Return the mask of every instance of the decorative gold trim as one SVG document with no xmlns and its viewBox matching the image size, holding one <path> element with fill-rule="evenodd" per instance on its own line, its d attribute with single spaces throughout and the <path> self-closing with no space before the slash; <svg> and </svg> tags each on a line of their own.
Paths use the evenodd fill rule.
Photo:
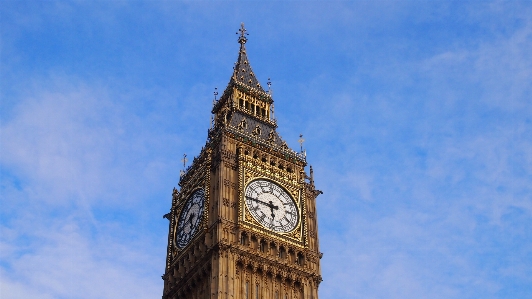
<svg viewBox="0 0 532 299">
<path fill-rule="evenodd" d="M 186 181 L 179 182 L 182 187 L 178 195 L 178 198 L 173 210 L 171 229 L 171 251 L 172 255 L 170 263 L 190 247 L 190 244 L 194 243 L 199 236 L 207 229 L 209 216 L 210 212 L 208 208 L 210 205 L 210 186 L 211 176 L 210 167 L 212 159 L 211 155 L 212 151 L 210 149 L 206 149 L 199 155 L 198 164 L 191 168 L 191 173 L 187 173 Z M 175 234 L 177 230 L 178 219 L 186 203 L 191 195 L 198 189 L 203 189 L 205 198 L 204 199 L 204 207 L 202 219 L 195 234 L 184 248 L 178 248 L 175 242 Z"/>
<path fill-rule="evenodd" d="M 260 160 L 260 158 L 252 158 L 252 154 L 247 156 L 241 155 L 239 162 L 239 172 L 240 176 L 239 181 L 239 223 L 241 227 L 254 232 L 272 236 L 292 245 L 300 247 L 305 247 L 305 233 L 306 229 L 304 196 L 302 192 L 303 184 L 295 177 L 288 177 L 279 175 L 279 172 L 273 171 L 267 166 L 265 162 L 259 162 L 249 160 Z M 263 179 L 271 181 L 277 184 L 285 190 L 291 197 L 294 201 L 299 214 L 298 218 L 298 222 L 295 228 L 290 232 L 284 233 L 272 231 L 261 224 L 253 218 L 246 207 L 245 200 L 245 189 L 249 183 L 258 179 Z"/>
</svg>

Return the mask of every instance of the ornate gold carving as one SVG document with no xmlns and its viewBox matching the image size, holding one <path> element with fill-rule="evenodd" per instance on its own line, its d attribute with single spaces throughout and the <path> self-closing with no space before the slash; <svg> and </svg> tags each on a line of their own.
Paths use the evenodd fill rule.
<svg viewBox="0 0 532 299">
<path fill-rule="evenodd" d="M 276 141 L 276 137 L 275 132 L 273 129 L 269 132 L 267 141 L 271 142 L 275 142 Z"/>
<path fill-rule="evenodd" d="M 252 134 L 256 136 L 261 135 L 261 129 L 259 125 L 258 125 L 253 129 Z"/>
<path fill-rule="evenodd" d="M 254 220 L 249 214 L 246 209 L 246 212 L 245 217 L 246 221 L 254 221 Z"/>
<path fill-rule="evenodd" d="M 237 127 L 238 129 L 242 131 L 247 128 L 248 125 L 247 124 L 246 118 L 243 118 L 240 122 L 238 126 Z"/>
<path fill-rule="evenodd" d="M 296 246 L 301 247 L 305 247 L 304 236 L 304 218 L 306 214 L 304 200 L 300 195 L 299 191 L 302 187 L 298 181 L 282 174 L 283 170 L 277 170 L 274 166 L 270 165 L 269 161 L 263 162 L 257 153 L 257 158 L 254 158 L 250 155 L 245 156 L 239 161 L 240 181 L 240 189 L 241 193 L 240 198 L 240 216 L 241 225 L 262 236 L 273 235 L 275 238 Z M 258 178 L 263 178 L 272 180 L 279 184 L 288 191 L 296 202 L 300 214 L 300 218 L 297 226 L 293 231 L 285 234 L 274 233 L 265 228 L 254 220 L 249 214 L 245 206 L 242 193 L 246 185 L 251 181 Z"/>
</svg>

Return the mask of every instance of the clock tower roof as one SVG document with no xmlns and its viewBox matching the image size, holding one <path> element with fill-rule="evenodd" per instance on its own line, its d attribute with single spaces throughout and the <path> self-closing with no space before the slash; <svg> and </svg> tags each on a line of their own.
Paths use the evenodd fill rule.
<svg viewBox="0 0 532 299">
<path fill-rule="evenodd" d="M 244 22 L 239 30 L 240 34 L 238 41 L 240 45 L 239 55 L 234 67 L 234 71 L 231 80 L 258 90 L 262 92 L 265 92 L 255 75 L 252 69 L 247 56 L 245 45 L 247 41 L 246 35 L 248 35 L 247 31 L 244 27 Z"/>
<path fill-rule="evenodd" d="M 238 43 L 240 43 L 240 47 L 237 61 L 236 61 L 233 69 L 233 73 L 226 87 L 219 100 L 214 102 L 212 112 L 216 114 L 229 100 L 229 99 L 234 93 L 236 89 L 243 93 L 254 98 L 259 101 L 264 102 L 269 104 L 274 103 L 270 93 L 265 91 L 259 82 L 251 67 L 247 54 L 245 45 L 247 41 L 247 31 L 244 26 L 244 23 L 241 23 L 241 27 L 238 31 L 239 36 Z"/>
</svg>

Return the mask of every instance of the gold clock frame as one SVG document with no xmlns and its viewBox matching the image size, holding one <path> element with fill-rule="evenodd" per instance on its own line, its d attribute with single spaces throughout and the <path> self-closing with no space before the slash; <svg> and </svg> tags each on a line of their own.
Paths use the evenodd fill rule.
<svg viewBox="0 0 532 299">
<path fill-rule="evenodd" d="M 191 244 L 195 243 L 196 239 L 202 236 L 208 225 L 210 201 L 211 179 L 210 169 L 211 163 L 210 150 L 208 150 L 202 158 L 194 161 L 197 166 L 189 168 L 191 170 L 183 175 L 187 179 L 182 181 L 186 182 L 181 187 L 181 191 L 175 199 L 177 201 L 175 210 L 173 212 L 171 218 L 171 229 L 170 233 L 171 237 L 171 258 L 168 262 L 169 265 L 174 262 L 177 257 L 188 248 Z M 204 209 L 201 221 L 195 234 L 186 246 L 182 248 L 178 247 L 175 241 L 175 236 L 177 229 L 178 219 L 186 203 L 191 195 L 201 187 L 204 191 L 205 198 L 204 203 Z"/>
<path fill-rule="evenodd" d="M 265 172 L 259 171 L 247 166 L 245 161 L 240 161 L 239 166 L 240 174 L 239 181 L 239 214 L 238 219 L 240 227 L 259 233 L 269 235 L 273 235 L 286 242 L 301 247 L 305 247 L 305 238 L 306 224 L 304 220 L 306 215 L 305 214 L 306 209 L 305 204 L 305 194 L 302 184 L 294 184 L 292 180 L 285 180 Z M 273 231 L 265 227 L 257 221 L 253 217 L 248 210 L 245 203 L 245 189 L 248 184 L 257 179 L 269 180 L 278 185 L 286 191 L 295 202 L 298 213 L 298 221 L 295 228 L 291 231 L 285 233 Z"/>
</svg>

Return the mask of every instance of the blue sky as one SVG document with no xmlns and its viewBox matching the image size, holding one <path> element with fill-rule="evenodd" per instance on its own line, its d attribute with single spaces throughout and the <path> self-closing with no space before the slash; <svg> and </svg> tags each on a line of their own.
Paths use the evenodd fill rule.
<svg viewBox="0 0 532 299">
<path fill-rule="evenodd" d="M 532 292 L 532 4 L 528 1 L 354 1 L 350 2 L 92 1 L 3 1 L 0 10 L 1 33 L 0 188 L 0 293 L 2 298 L 154 298 L 161 297 L 168 225 L 162 217 L 170 207 L 172 188 L 177 185 L 182 154 L 197 155 L 206 140 L 214 88 L 225 89 L 238 54 L 237 31 L 243 21 L 250 33 L 247 45 L 249 60 L 263 86 L 271 78 L 279 132 L 294 149 L 300 133 L 304 134 L 308 162 L 314 166 L 316 185 L 325 193 L 317 199 L 323 276 L 319 298 L 531 298 Z"/>
</svg>

